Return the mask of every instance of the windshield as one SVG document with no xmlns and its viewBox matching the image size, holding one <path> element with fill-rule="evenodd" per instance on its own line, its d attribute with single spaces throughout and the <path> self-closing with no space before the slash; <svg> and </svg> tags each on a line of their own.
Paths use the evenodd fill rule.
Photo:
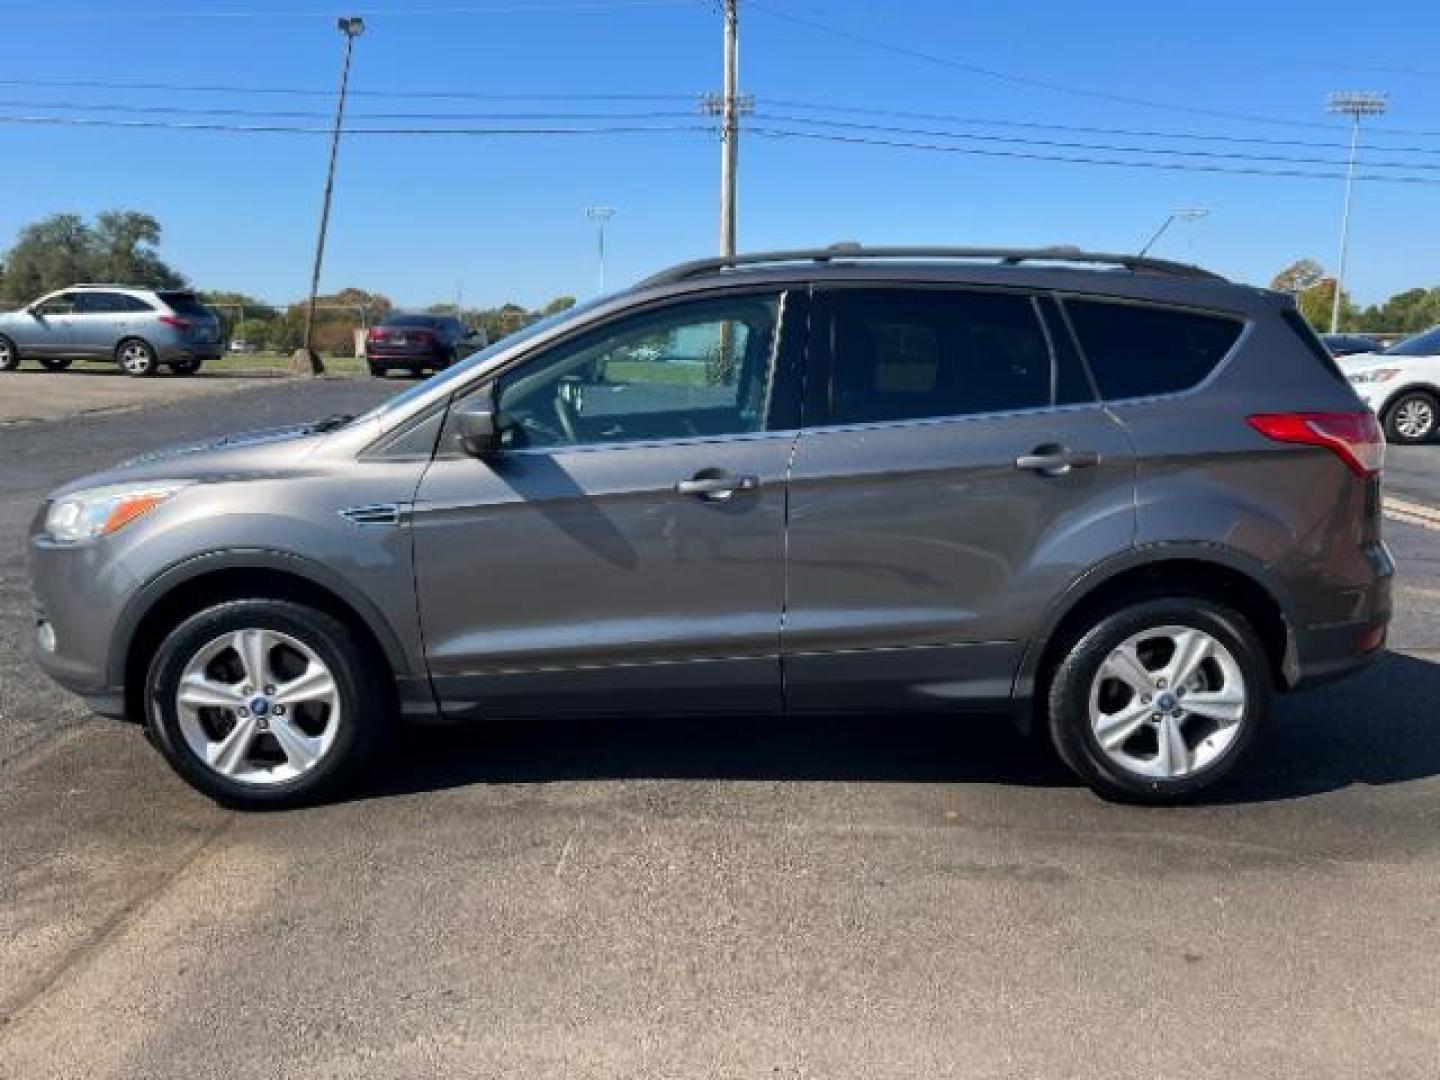
<svg viewBox="0 0 1440 1080">
<path fill-rule="evenodd" d="M 370 420 L 384 415 L 426 395 L 438 387 L 463 381 L 476 369 L 497 355 L 544 333 L 554 327 L 590 311 L 609 297 L 601 297 L 578 305 L 544 318 L 505 337 L 489 346 L 375 407 L 360 417 L 360 421 Z"/>
<path fill-rule="evenodd" d="M 1440 326 L 1402 341 L 1384 351 L 1383 355 L 1402 356 L 1427 356 L 1440 354 Z"/>
</svg>

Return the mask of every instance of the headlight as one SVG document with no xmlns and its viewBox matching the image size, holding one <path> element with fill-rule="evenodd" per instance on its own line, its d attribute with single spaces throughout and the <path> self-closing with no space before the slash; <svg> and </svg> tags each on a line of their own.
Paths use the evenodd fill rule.
<svg viewBox="0 0 1440 1080">
<path fill-rule="evenodd" d="M 1389 381 L 1401 373 L 1399 368 L 1380 368 L 1348 375 L 1349 381 L 1356 384 L 1381 383 Z"/>
<path fill-rule="evenodd" d="M 162 481 L 119 484 L 75 492 L 58 499 L 52 504 L 46 517 L 45 532 L 53 539 L 65 542 L 85 541 L 113 533 L 157 507 L 192 481 Z"/>
</svg>

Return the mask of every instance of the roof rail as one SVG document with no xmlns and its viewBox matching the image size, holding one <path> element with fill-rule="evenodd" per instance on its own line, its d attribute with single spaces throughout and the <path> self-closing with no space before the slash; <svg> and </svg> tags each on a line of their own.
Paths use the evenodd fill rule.
<svg viewBox="0 0 1440 1080">
<path fill-rule="evenodd" d="M 1027 262 L 1062 262 L 1120 267 L 1132 271 L 1225 282 L 1222 276 L 1194 265 L 1135 255 L 1091 252 L 1072 246 L 1053 246 L 1033 248 L 915 246 L 866 247 L 851 241 L 822 248 L 750 253 L 703 259 L 680 264 L 640 281 L 640 286 L 653 286 L 678 282 L 714 272 L 745 266 L 810 262 L 823 264 L 838 260 L 864 259 L 957 260 L 994 260 L 1001 265 L 1012 266 Z"/>
<path fill-rule="evenodd" d="M 91 289 L 95 288 L 116 289 L 148 289 L 153 287 L 132 285 L 121 283 L 109 283 L 79 282 L 67 287 L 73 289 Z"/>
</svg>

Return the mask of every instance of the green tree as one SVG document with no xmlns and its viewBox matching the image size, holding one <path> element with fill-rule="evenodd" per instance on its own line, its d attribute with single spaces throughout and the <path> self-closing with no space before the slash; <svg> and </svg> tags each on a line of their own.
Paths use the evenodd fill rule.
<svg viewBox="0 0 1440 1080">
<path fill-rule="evenodd" d="M 1336 285 L 1335 278 L 1325 277 L 1299 293 L 1297 297 L 1297 303 L 1302 314 L 1313 327 L 1322 332 L 1329 332 Z M 1339 327 L 1353 329 L 1357 323 L 1358 309 L 1351 301 L 1348 293 L 1342 292 L 1341 297 Z"/>
<path fill-rule="evenodd" d="M 94 250 L 94 280 L 159 288 L 177 288 L 186 285 L 185 278 L 163 262 L 155 249 L 160 244 L 161 228 L 157 220 L 150 215 L 134 211 L 111 210 L 100 213 L 92 230 Z"/>
<path fill-rule="evenodd" d="M 14 299 L 29 299 L 80 282 L 108 281 L 126 284 L 164 288 L 184 285 L 184 278 L 161 260 L 156 250 L 161 234 L 160 224 L 151 216 L 133 211 L 113 210 L 99 214 L 93 227 L 78 214 L 57 214 L 24 227 L 6 258 L 6 290 Z"/>
<path fill-rule="evenodd" d="M 75 214 L 57 214 L 24 227 L 6 258 L 8 290 L 19 300 L 31 299 L 74 283 L 94 279 L 95 253 L 96 248 L 94 235 L 81 217 Z"/>
<path fill-rule="evenodd" d="M 543 318 L 571 309 L 575 306 L 576 300 L 575 296 L 564 295 L 551 300 L 537 312 L 537 316 Z"/>
</svg>

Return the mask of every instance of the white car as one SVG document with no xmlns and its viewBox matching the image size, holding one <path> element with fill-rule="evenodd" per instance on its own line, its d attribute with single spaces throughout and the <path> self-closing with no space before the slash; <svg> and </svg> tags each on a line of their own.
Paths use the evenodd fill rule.
<svg viewBox="0 0 1440 1080">
<path fill-rule="evenodd" d="M 1368 405 L 1378 416 L 1390 441 L 1402 444 L 1418 444 L 1432 439 L 1440 426 L 1440 326 L 1400 342 L 1381 352 L 1346 356 L 1337 361 L 1342 371 Z"/>
</svg>

